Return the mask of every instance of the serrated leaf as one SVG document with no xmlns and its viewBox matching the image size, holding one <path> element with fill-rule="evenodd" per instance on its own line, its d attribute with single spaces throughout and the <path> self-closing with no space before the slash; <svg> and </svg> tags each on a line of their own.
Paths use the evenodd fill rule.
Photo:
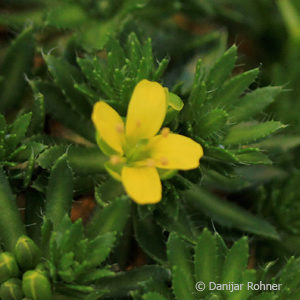
<svg viewBox="0 0 300 300">
<path fill-rule="evenodd" d="M 195 278 L 196 282 L 200 281 L 204 282 L 206 286 L 211 282 L 219 282 L 219 278 L 221 270 L 219 255 L 215 236 L 209 231 L 205 228 L 199 237 L 195 249 L 194 265 L 195 269 Z M 207 290 L 201 293 L 204 295 L 207 294 Z"/>
<path fill-rule="evenodd" d="M 147 254 L 158 262 L 163 263 L 166 259 L 166 255 L 165 240 L 160 227 L 154 221 L 153 217 L 149 216 L 142 219 L 136 212 L 133 219 L 134 228 L 135 236 L 137 241 L 141 247 Z"/>
<path fill-rule="evenodd" d="M 68 252 L 70 253 L 64 253 L 61 258 L 59 262 L 58 269 L 61 270 L 66 270 L 70 268 L 74 261 L 74 253 L 72 252 Z"/>
<path fill-rule="evenodd" d="M 27 165 L 24 174 L 24 181 L 23 185 L 25 189 L 26 188 L 29 186 L 32 176 L 34 168 L 35 162 L 35 154 L 33 149 L 31 149 L 31 153 L 29 158 L 28 159 Z"/>
<path fill-rule="evenodd" d="M 81 79 L 81 75 L 77 69 L 66 61 L 66 60 L 49 55 L 44 55 L 44 58 L 48 66 L 48 68 L 54 79 L 56 83 L 60 88 L 63 94 L 65 95 L 67 103 L 69 104 L 71 108 L 79 114 L 87 118 L 90 118 L 91 112 L 91 108 L 90 104 L 81 93 L 77 91 L 74 87 L 74 83 L 80 83 Z"/>
<path fill-rule="evenodd" d="M 67 159 L 67 155 L 65 154 L 59 158 L 54 165 L 51 170 L 47 191 L 46 200 L 46 209 L 45 213 L 46 217 L 50 219 L 53 223 L 54 229 L 57 228 L 64 217 L 66 213 L 70 211 L 73 198 L 73 179 L 72 172 L 68 164 Z"/>
<path fill-rule="evenodd" d="M 235 291 L 227 293 L 227 299 L 230 300 L 245 300 L 249 299 L 249 298 L 253 292 L 251 288 L 248 289 L 248 283 L 255 283 L 256 281 L 256 271 L 252 269 L 253 270 L 246 270 L 242 272 L 242 279 L 237 283 L 242 284 L 242 287 L 240 291 Z"/>
<path fill-rule="evenodd" d="M 78 241 L 82 240 L 84 236 L 83 234 L 84 230 L 82 222 L 82 219 L 79 219 L 72 223 L 69 216 L 66 213 L 65 215 L 61 222 L 57 228 L 57 244 L 61 255 L 73 251 L 76 255 L 76 250 L 78 246 Z"/>
<path fill-rule="evenodd" d="M 106 277 L 113 276 L 115 273 L 109 270 L 103 269 L 97 269 L 95 270 L 90 270 L 86 273 L 85 273 L 78 278 L 78 280 L 86 283 L 95 281 L 101 279 L 101 278 Z"/>
<path fill-rule="evenodd" d="M 238 101 L 239 97 L 255 79 L 257 76 L 259 72 L 258 68 L 251 70 L 235 76 L 229 80 L 225 82 L 225 84 L 219 89 L 211 100 L 212 104 L 219 105 L 223 107 L 229 107 L 233 105 Z"/>
<path fill-rule="evenodd" d="M 269 139 L 267 139 L 252 145 L 250 146 L 260 148 L 274 150 L 278 150 L 281 152 L 285 152 L 291 149 L 300 145 L 300 136 L 282 135 L 277 135 Z"/>
<path fill-rule="evenodd" d="M 97 237 L 88 244 L 87 252 L 88 254 L 86 261 L 88 267 L 95 267 L 100 266 L 102 262 L 106 259 L 112 249 L 113 246 L 116 240 L 116 236 L 115 233 L 109 232 L 106 233 Z"/>
<path fill-rule="evenodd" d="M 252 147 L 253 151 L 251 151 L 243 153 L 237 153 L 236 156 L 240 163 L 251 164 L 264 164 L 268 165 L 273 163 L 272 162 L 268 157 L 266 154 L 262 153 L 259 149 L 253 148 Z"/>
<path fill-rule="evenodd" d="M 160 266 L 156 265 L 146 265 L 141 267 L 136 268 L 127 272 L 118 272 L 113 276 L 101 278 L 100 280 L 95 282 L 95 285 L 98 289 L 107 291 L 106 294 L 107 297 L 117 298 L 127 297 L 130 291 L 140 289 L 143 283 L 144 283 L 155 278 L 156 281 L 165 282 L 169 280 L 169 272 L 165 269 Z M 116 290 L 116 286 L 118 287 Z"/>
<path fill-rule="evenodd" d="M 164 73 L 168 66 L 170 59 L 168 58 L 163 58 L 159 63 L 157 68 L 153 75 L 153 79 L 154 81 L 158 81 Z"/>
<path fill-rule="evenodd" d="M 38 81 L 30 82 L 30 84 L 42 94 L 43 94 L 45 101 L 46 112 L 53 116 L 57 120 L 83 137 L 88 139 L 90 141 L 95 142 L 95 133 L 91 120 L 82 119 L 81 115 L 71 109 L 65 102 L 65 97 L 57 87 L 50 83 L 46 82 Z M 80 120 L 80 122 L 77 121 Z"/>
<path fill-rule="evenodd" d="M 104 165 L 108 158 L 102 154 L 98 147 L 70 147 L 68 154 L 69 162 L 71 167 L 74 172 L 82 174 L 93 174 L 105 171 Z"/>
<path fill-rule="evenodd" d="M 10 150 L 15 150 L 15 148 L 24 138 L 31 120 L 31 113 L 27 113 L 20 116 L 10 125 L 9 130 L 9 134 L 12 138 L 11 139 L 7 139 L 7 146 L 8 146 Z"/>
<path fill-rule="evenodd" d="M 237 57 L 237 47 L 234 45 L 224 53 L 211 69 L 207 77 L 208 89 L 212 90 L 219 87 L 219 86 L 223 85 L 224 82 L 231 73 L 234 67 Z"/>
<path fill-rule="evenodd" d="M 228 116 L 228 114 L 223 110 L 219 109 L 215 109 L 210 111 L 200 119 L 196 121 L 195 132 L 195 134 L 203 138 L 207 137 L 213 134 L 214 133 L 218 134 L 218 131 L 222 130 L 224 127 L 226 123 Z"/>
<path fill-rule="evenodd" d="M 190 250 L 186 243 L 178 237 L 175 233 L 171 233 L 168 240 L 167 245 L 167 252 L 169 263 L 172 268 L 172 285 L 176 300 L 194 300 L 193 292 L 194 294 L 194 282 L 192 264 L 192 259 Z"/>
<path fill-rule="evenodd" d="M 236 242 L 234 244 L 229 251 L 225 259 L 224 265 L 223 267 L 222 278 L 221 282 L 240 282 L 242 278 L 242 271 L 246 270 L 247 267 L 249 254 L 248 253 L 249 249 L 248 248 L 248 238 L 244 237 L 242 238 Z M 227 291 L 226 294 L 230 293 L 231 292 Z"/>
<path fill-rule="evenodd" d="M 269 87 L 259 88 L 252 92 L 247 94 L 239 100 L 239 103 L 229 112 L 230 120 L 231 122 L 236 123 L 243 121 L 247 121 L 250 118 L 263 111 L 268 105 L 272 103 L 277 95 L 281 93 L 282 87 L 270 86 Z"/>
<path fill-rule="evenodd" d="M 3 243 L 7 251 L 13 251 L 15 247 L 16 243 L 18 239 L 21 235 L 25 234 L 24 226 L 17 206 L 15 198 L 12 193 L 7 179 L 1 166 L 0 171 L 0 210 L 2 213 L 0 220 L 0 236 Z"/>
<path fill-rule="evenodd" d="M 277 121 L 268 121 L 263 123 L 241 123 L 235 126 L 231 127 L 227 135 L 223 141 L 224 145 L 232 145 L 245 144 L 256 141 L 256 140 L 264 138 L 269 135 L 282 128 L 287 127 L 281 123 Z"/>
<path fill-rule="evenodd" d="M 99 205 L 104 206 L 109 203 L 113 199 L 120 196 L 124 193 L 124 189 L 122 184 L 113 179 L 109 179 L 102 184 L 96 187 L 95 188 L 95 199 Z"/>
<path fill-rule="evenodd" d="M 54 146 L 49 148 L 42 152 L 37 159 L 37 162 L 42 168 L 47 169 L 51 167 L 56 160 L 66 152 L 67 147 L 63 145 L 56 145 Z"/>
<path fill-rule="evenodd" d="M 190 185 L 190 188 L 184 194 L 185 199 L 193 209 L 198 210 L 203 212 L 216 221 L 226 226 L 233 227 L 250 232 L 270 238 L 279 239 L 278 234 L 273 226 L 264 220 L 258 217 L 251 214 L 246 210 L 233 204 L 221 199 L 214 195 L 195 185 Z"/>
<path fill-rule="evenodd" d="M 34 96 L 34 103 L 32 109 L 32 114 L 31 123 L 29 129 L 29 130 L 31 134 L 35 134 L 43 131 L 44 127 L 45 119 L 45 109 L 44 96 L 40 93 L 36 92 Z"/>
<path fill-rule="evenodd" d="M 131 203 L 128 197 L 121 197 L 116 199 L 112 199 L 112 202 L 103 208 L 97 207 L 91 218 L 90 222 L 86 225 L 86 232 L 87 236 L 91 238 L 95 237 L 100 234 L 103 234 L 107 232 L 112 232 L 121 233 L 128 219 L 130 210 Z"/>
<path fill-rule="evenodd" d="M 166 298 L 159 294 L 157 293 L 151 292 L 149 293 L 148 293 L 144 295 L 143 296 L 143 300 L 167 300 Z"/>
<path fill-rule="evenodd" d="M 0 115 L 0 161 L 4 159 L 5 153 L 5 144 L 6 126 L 6 121 L 5 117 L 1 114 Z"/>
<path fill-rule="evenodd" d="M 82 174 L 93 174 L 102 172 L 105 170 L 104 165 L 108 158 L 102 154 L 98 147 L 87 147 L 73 146 L 69 147 L 65 145 L 56 145 L 45 150 L 38 158 L 37 161 L 40 166 L 46 169 L 50 168 L 54 161 L 64 153 L 68 150 L 68 161 L 70 166 L 75 173 Z"/>
<path fill-rule="evenodd" d="M 273 293 L 268 292 L 264 292 L 260 294 L 255 296 L 252 298 L 250 299 L 253 300 L 277 300 L 278 298 L 278 296 L 273 294 Z"/>
<path fill-rule="evenodd" d="M 234 153 L 226 149 L 219 147 L 210 146 L 205 148 L 205 154 L 207 157 L 211 157 L 218 160 L 225 161 L 231 163 L 237 163 L 238 161 L 238 160 Z"/>
<path fill-rule="evenodd" d="M 0 82 L 0 111 L 5 112 L 9 110 L 19 103 L 22 98 L 26 84 L 25 80 L 24 75 L 30 73 L 31 66 L 33 61 L 34 53 L 34 40 L 31 28 L 24 30 L 13 42 L 9 48 L 7 52 L 2 65 L 0 69 L 0 77 L 5 77 L 5 80 Z"/>
<path fill-rule="evenodd" d="M 196 238 L 198 232 L 194 225 L 193 224 L 191 219 L 187 213 L 184 208 L 180 208 L 178 212 L 178 216 L 176 218 L 172 218 L 169 214 L 164 211 L 162 206 L 162 208 L 157 212 L 156 218 L 157 222 L 166 230 L 170 232 L 174 232 L 178 234 L 178 236 L 187 241 L 191 242 L 195 242 L 195 236 Z"/>
</svg>

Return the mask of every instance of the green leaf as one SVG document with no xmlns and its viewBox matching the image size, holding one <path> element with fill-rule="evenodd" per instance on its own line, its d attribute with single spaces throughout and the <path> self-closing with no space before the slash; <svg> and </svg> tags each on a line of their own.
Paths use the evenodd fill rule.
<svg viewBox="0 0 300 300">
<path fill-rule="evenodd" d="M 220 105 L 223 107 L 229 107 L 234 104 L 238 101 L 239 97 L 245 90 L 255 79 L 259 73 L 259 69 L 257 68 L 252 70 L 251 70 L 235 76 L 229 80 L 225 82 L 225 84 L 219 89 L 211 100 L 211 102 L 215 105 Z"/>
<path fill-rule="evenodd" d="M 65 97 L 57 87 L 52 84 L 46 82 L 38 81 L 31 81 L 30 84 L 42 94 L 43 94 L 45 101 L 46 112 L 53 116 L 57 120 L 83 137 L 90 141 L 95 142 L 95 131 L 92 124 L 91 120 L 82 119 L 82 116 L 76 112 L 72 110 L 70 106 L 65 102 Z"/>
<path fill-rule="evenodd" d="M 44 97 L 40 92 L 39 94 L 38 92 L 34 94 L 35 100 L 34 98 L 34 103 L 32 109 L 32 115 L 31 122 L 29 130 L 31 134 L 34 134 L 42 132 L 44 128 L 45 118 L 45 108 Z"/>
<path fill-rule="evenodd" d="M 42 152 L 37 159 L 37 162 L 42 168 L 47 169 L 51 167 L 56 160 L 66 152 L 67 148 L 67 146 L 63 145 L 56 145 L 54 146 L 49 148 Z"/>
<path fill-rule="evenodd" d="M 24 174 L 24 185 L 23 183 L 24 188 L 27 188 L 29 185 L 30 184 L 33 172 L 35 163 L 35 158 L 34 151 L 35 150 L 31 149 L 31 153 L 29 158 L 28 159 L 27 165 Z"/>
<path fill-rule="evenodd" d="M 245 121 L 254 116 L 258 113 L 262 112 L 268 105 L 272 103 L 277 95 L 281 93 L 282 89 L 281 87 L 269 86 L 270 87 L 259 88 L 252 92 L 247 94 L 239 100 L 239 103 L 229 112 L 230 120 L 231 122 L 236 123 L 243 121 Z"/>
<path fill-rule="evenodd" d="M 86 227 L 86 233 L 88 237 L 92 238 L 98 235 L 103 234 L 107 232 L 112 232 L 121 233 L 128 219 L 130 211 L 130 205 L 131 203 L 128 197 L 119 197 L 121 198 L 112 199 L 112 202 L 103 208 L 98 206 L 95 210 L 92 216 L 90 221 Z"/>
<path fill-rule="evenodd" d="M 82 219 L 79 219 L 72 223 L 69 216 L 66 213 L 60 223 L 56 230 L 57 230 L 56 241 L 61 255 L 62 255 L 69 252 L 76 252 L 76 249 L 78 249 L 78 241 L 80 241 L 83 239 L 84 235 L 83 231 L 84 231 L 82 223 Z"/>
<path fill-rule="evenodd" d="M 148 216 L 141 218 L 136 212 L 133 219 L 135 237 L 139 244 L 146 253 L 155 260 L 163 264 L 166 260 L 166 254 L 165 240 L 163 235 L 162 230 L 155 222 L 152 216 Z"/>
<path fill-rule="evenodd" d="M 89 243 L 87 250 L 88 256 L 86 260 L 86 264 L 90 267 L 95 267 L 100 266 L 102 262 L 106 259 L 112 249 L 113 246 L 116 240 L 116 236 L 115 233 L 109 232 L 106 233 L 97 237 Z"/>
<path fill-rule="evenodd" d="M 67 155 L 65 154 L 59 158 L 54 165 L 51 170 L 47 191 L 46 200 L 46 209 L 45 213 L 46 217 L 50 219 L 53 223 L 54 229 L 60 224 L 66 213 L 70 211 L 73 198 L 73 180 L 72 171 L 69 166 L 67 160 Z"/>
<path fill-rule="evenodd" d="M 178 236 L 187 241 L 191 242 L 195 242 L 195 236 L 196 238 L 198 232 L 193 223 L 190 217 L 182 206 L 178 212 L 178 216 L 175 218 L 173 217 L 165 211 L 163 209 L 168 207 L 163 207 L 157 212 L 156 216 L 156 219 L 159 224 L 166 230 L 170 232 L 174 232 L 178 234 Z"/>
<path fill-rule="evenodd" d="M 224 110 L 220 109 L 215 109 L 210 111 L 197 121 L 195 128 L 195 133 L 199 136 L 204 138 L 209 136 L 214 133 L 218 134 L 218 131 L 222 130 L 224 127 L 226 123 L 228 116 L 228 115 Z"/>
<path fill-rule="evenodd" d="M 209 146 L 205 148 L 205 156 L 210 157 L 211 157 L 218 160 L 225 161 L 231 163 L 237 163 L 238 161 L 237 156 L 236 158 L 235 154 L 228 150 L 224 149 L 220 147 Z"/>
<path fill-rule="evenodd" d="M 275 300 L 279 299 L 278 296 L 273 294 L 273 293 L 268 292 L 264 292 L 260 294 L 255 296 L 252 298 L 250 299 L 253 300 Z"/>
<path fill-rule="evenodd" d="M 243 271 L 242 275 L 242 279 L 237 283 L 243 284 L 243 287 L 240 291 L 236 291 L 227 293 L 228 296 L 227 297 L 228 300 L 248 300 L 252 293 L 253 293 L 252 290 L 247 288 L 248 284 L 248 282 L 252 282 L 255 283 L 256 281 L 256 271 L 252 269 L 253 270 L 247 270 Z"/>
<path fill-rule="evenodd" d="M 46 19 L 46 25 L 54 26 L 54 27 L 67 29 L 71 28 L 76 28 L 78 27 L 85 22 L 88 21 L 88 17 L 83 9 L 80 5 L 77 5 L 74 3 L 70 4 L 63 4 L 56 7 L 55 7 L 48 12 Z"/>
<path fill-rule="evenodd" d="M 287 152 L 287 151 L 300 145 L 300 136 L 284 135 L 277 135 L 269 139 L 267 139 L 251 145 L 253 147 L 274 150 L 278 150 L 281 152 Z"/>
<path fill-rule="evenodd" d="M 6 127 L 6 121 L 5 117 L 1 114 L 0 115 L 0 161 L 2 161 L 4 159 L 5 155 L 5 143 Z"/>
<path fill-rule="evenodd" d="M 256 141 L 256 140 L 264 138 L 269 135 L 282 128 L 287 127 L 281 123 L 277 121 L 268 121 L 263 123 L 241 123 L 231 128 L 228 133 L 224 140 L 224 145 L 234 145 L 245 144 Z"/>
<path fill-rule="evenodd" d="M 77 279 L 85 283 L 92 282 L 100 279 L 104 277 L 113 276 L 114 274 L 114 272 L 104 269 L 96 269 L 94 270 L 90 270 L 86 273 L 85 273 L 80 277 Z"/>
<path fill-rule="evenodd" d="M 191 262 L 192 260 L 190 249 L 185 242 L 178 237 L 175 233 L 171 233 L 168 240 L 167 245 L 167 253 L 169 262 L 172 268 L 172 284 L 174 293 L 177 300 L 193 300 L 194 287 L 195 281 L 194 283 L 192 264 Z"/>
<path fill-rule="evenodd" d="M 98 147 L 70 147 L 68 153 L 68 157 L 70 165 L 73 171 L 80 174 L 93 174 L 105 171 L 104 165 L 108 158 L 102 154 Z"/>
<path fill-rule="evenodd" d="M 23 222 L 21 220 L 21 216 L 18 209 L 15 198 L 12 193 L 7 179 L 1 167 L 0 170 L 0 211 L 2 212 L 0 215 L 0 237 L 7 251 L 13 251 L 14 248 L 19 237 L 25 233 Z"/>
<path fill-rule="evenodd" d="M 106 290 L 106 296 L 114 298 L 121 297 L 127 297 L 130 291 L 139 289 L 145 283 L 153 278 L 158 281 L 165 282 L 169 280 L 169 272 L 165 269 L 160 266 L 156 265 L 146 265 L 132 270 L 127 272 L 119 272 L 113 276 L 101 278 L 99 281 L 95 282 L 96 288 L 100 290 Z"/>
<path fill-rule="evenodd" d="M 20 103 L 23 95 L 26 83 L 25 81 L 24 74 L 28 74 L 30 72 L 34 55 L 34 40 L 31 28 L 24 30 L 13 42 L 9 48 L 7 52 L 2 65 L 0 68 L 0 77 L 4 77 L 6 79 L 0 82 L 0 112 L 5 112 L 11 109 L 16 105 Z"/>
<path fill-rule="evenodd" d="M 98 147 L 89 147 L 73 146 L 69 147 L 65 145 L 56 145 L 46 150 L 38 157 L 37 161 L 40 166 L 46 169 L 50 168 L 54 161 L 60 157 L 64 153 L 68 150 L 68 161 L 70 166 L 75 173 L 82 174 L 91 174 L 100 173 L 105 170 L 104 165 L 108 158 L 102 154 Z"/>
<path fill-rule="evenodd" d="M 15 150 L 15 148 L 24 138 L 30 123 L 31 119 L 31 113 L 27 113 L 18 117 L 14 122 L 9 128 L 9 134 L 11 138 L 7 138 L 7 146 L 8 146 L 10 150 Z"/>
<path fill-rule="evenodd" d="M 196 282 L 200 281 L 204 282 L 207 287 L 210 281 L 215 282 L 219 282 L 219 277 L 221 269 L 219 256 L 216 238 L 211 232 L 206 229 L 204 229 L 197 242 L 195 249 L 194 266 L 195 264 L 195 278 Z M 202 292 L 203 295 L 208 293 L 206 289 L 206 292 Z"/>
<path fill-rule="evenodd" d="M 170 105 L 174 110 L 178 111 L 182 110 L 182 109 L 184 105 L 184 104 L 180 97 L 173 93 L 169 92 L 168 93 L 169 97 L 168 98 L 168 105 Z"/>
<path fill-rule="evenodd" d="M 144 295 L 143 296 L 143 300 L 166 300 L 166 298 L 165 298 L 161 295 L 157 293 L 151 292 L 149 293 L 148 293 Z"/>
<path fill-rule="evenodd" d="M 240 163 L 251 164 L 272 164 L 272 162 L 268 157 L 268 156 L 260 151 L 260 149 L 254 148 L 250 148 L 240 153 L 236 153 L 236 156 Z"/>
<path fill-rule="evenodd" d="M 226 226 L 233 227 L 250 232 L 270 238 L 279 239 L 278 234 L 273 226 L 264 220 L 251 214 L 247 211 L 231 203 L 219 198 L 214 195 L 195 185 L 190 185 L 190 188 L 184 194 L 185 199 L 193 209 L 203 212 L 216 221 Z"/>
<path fill-rule="evenodd" d="M 48 66 L 48 68 L 53 77 L 56 83 L 60 88 L 62 92 L 65 96 L 67 102 L 74 111 L 83 116 L 90 119 L 91 111 L 91 107 L 89 102 L 85 98 L 74 86 L 74 84 L 82 81 L 81 75 L 79 71 L 65 60 L 61 58 L 59 58 L 49 55 L 44 55 L 44 58 Z"/>
<path fill-rule="evenodd" d="M 237 283 L 241 282 L 242 278 L 242 273 L 247 267 L 249 254 L 248 253 L 249 249 L 248 248 L 248 241 L 247 237 L 242 238 L 236 242 L 234 244 L 229 251 L 226 256 L 223 268 L 223 272 L 221 282 L 233 282 Z M 231 291 L 227 291 L 224 293 L 229 294 L 230 292 Z"/>
<path fill-rule="evenodd" d="M 116 28 L 119 24 L 116 23 L 116 19 L 111 18 L 110 20 L 100 22 L 99 20 L 95 21 L 88 22 L 85 26 L 81 28 L 80 32 L 77 36 L 78 43 L 86 50 L 90 52 L 90 51 L 95 50 L 103 50 L 103 49 L 109 38 L 112 34 L 114 36 L 116 32 Z"/>
<path fill-rule="evenodd" d="M 219 87 L 219 86 L 224 85 L 223 84 L 234 68 L 237 57 L 237 47 L 234 45 L 224 53 L 215 64 L 211 69 L 207 77 L 208 89 L 208 90 L 212 90 Z"/>
<path fill-rule="evenodd" d="M 156 71 L 155 71 L 153 76 L 153 80 L 156 81 L 160 80 L 160 79 L 164 73 L 167 68 L 170 61 L 170 59 L 168 58 L 163 58 L 159 63 L 157 68 Z"/>
</svg>

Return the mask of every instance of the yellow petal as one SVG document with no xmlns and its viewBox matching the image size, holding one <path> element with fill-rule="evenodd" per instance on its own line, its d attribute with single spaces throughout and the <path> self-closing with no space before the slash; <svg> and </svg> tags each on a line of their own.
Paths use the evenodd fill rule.
<svg viewBox="0 0 300 300">
<path fill-rule="evenodd" d="M 150 167 L 124 167 L 122 170 L 122 182 L 127 193 L 133 200 L 139 204 L 153 204 L 158 202 L 161 200 L 162 192 L 162 188 L 160 179 L 156 168 Z"/>
<path fill-rule="evenodd" d="M 182 135 L 169 133 L 171 134 L 165 135 L 159 135 L 153 138 L 150 144 L 150 154 L 152 159 L 154 159 L 158 168 L 168 169 L 172 169 L 187 170 L 197 168 L 199 165 L 199 161 L 203 154 L 203 150 L 201 145 L 189 138 Z"/>
<path fill-rule="evenodd" d="M 98 101 L 94 106 L 92 116 L 92 120 L 101 138 L 112 148 L 121 154 L 123 154 L 124 128 L 124 124 L 122 119 L 119 115 L 113 108 L 103 101 Z"/>
<path fill-rule="evenodd" d="M 126 135 L 130 141 L 135 142 L 141 139 L 145 139 L 154 136 L 159 130 L 162 124 L 166 114 L 167 101 L 166 97 L 166 93 L 163 87 L 159 83 L 146 80 L 141 80 L 136 86 L 132 95 L 128 108 L 126 124 Z"/>
</svg>

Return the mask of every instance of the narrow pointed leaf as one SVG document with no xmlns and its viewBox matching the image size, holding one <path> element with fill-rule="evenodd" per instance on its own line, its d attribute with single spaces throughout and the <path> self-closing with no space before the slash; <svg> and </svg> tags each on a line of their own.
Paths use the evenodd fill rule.
<svg viewBox="0 0 300 300">
<path fill-rule="evenodd" d="M 234 45 L 224 53 L 211 69 L 208 75 L 207 79 L 208 85 L 208 89 L 213 89 L 223 84 L 223 83 L 231 73 L 234 67 L 237 57 L 237 47 Z"/>
<path fill-rule="evenodd" d="M 24 74 L 29 74 L 32 65 L 34 54 L 34 40 L 32 32 L 32 29 L 25 29 L 13 42 L 9 48 L 7 52 L 2 65 L 0 68 L 0 77 L 5 77 L 5 80 L 0 81 L 0 111 L 5 112 L 13 108 L 14 106 L 19 104 L 22 98 L 26 84 Z"/>
<path fill-rule="evenodd" d="M 172 281 L 173 291 L 177 300 L 194 300 L 193 293 L 195 292 L 194 287 L 195 282 L 193 277 L 192 260 L 191 253 L 188 245 L 175 234 L 171 233 L 169 237 L 167 245 L 167 249 L 168 259 L 172 269 Z"/>
<path fill-rule="evenodd" d="M 65 154 L 59 158 L 54 165 L 51 170 L 47 191 L 46 202 L 46 217 L 52 221 L 55 229 L 59 225 L 66 213 L 70 211 L 73 198 L 73 179 L 72 172 L 68 164 L 67 159 L 67 155 Z"/>
<path fill-rule="evenodd" d="M 21 220 L 21 216 L 18 209 L 16 202 L 11 190 L 7 179 L 1 167 L 0 170 L 0 213 L 1 211 L 0 218 L 0 237 L 6 249 L 11 251 L 13 250 L 18 239 L 21 235 L 25 234 L 24 226 Z"/>
<path fill-rule="evenodd" d="M 225 138 L 224 145 L 232 145 L 245 144 L 256 141 L 256 140 L 264 138 L 280 129 L 287 127 L 281 123 L 277 121 L 268 121 L 263 123 L 241 123 L 237 125 L 232 127 Z"/>
<path fill-rule="evenodd" d="M 185 198 L 188 204 L 195 209 L 203 212 L 214 220 L 226 226 L 238 228 L 238 229 L 264 236 L 270 238 L 279 239 L 279 236 L 275 229 L 271 224 L 260 218 L 253 215 L 247 211 L 239 207 L 232 203 L 230 203 L 223 199 L 220 199 L 216 196 L 210 193 L 195 185 L 190 185 L 190 189 L 183 193 Z"/>
<path fill-rule="evenodd" d="M 252 117 L 261 112 L 270 104 L 274 101 L 275 97 L 282 91 L 282 87 L 270 86 L 269 87 L 259 88 L 252 92 L 247 94 L 239 100 L 239 102 L 229 113 L 230 117 L 230 121 L 236 123 L 247 120 Z"/>
<path fill-rule="evenodd" d="M 259 72 L 258 68 L 251 70 L 235 76 L 229 80 L 225 82 L 225 83 L 216 94 L 212 99 L 211 102 L 216 105 L 220 105 L 223 107 L 230 107 L 240 100 L 238 100 L 240 96 L 256 78 Z"/>
<path fill-rule="evenodd" d="M 91 238 L 95 237 L 98 235 L 108 232 L 112 232 L 121 233 L 128 219 L 130 210 L 130 205 L 131 203 L 128 197 L 119 197 L 121 198 L 112 199 L 111 198 L 112 202 L 103 208 L 98 206 L 95 210 L 93 214 L 89 223 L 87 224 L 86 231 L 87 236 Z"/>
</svg>

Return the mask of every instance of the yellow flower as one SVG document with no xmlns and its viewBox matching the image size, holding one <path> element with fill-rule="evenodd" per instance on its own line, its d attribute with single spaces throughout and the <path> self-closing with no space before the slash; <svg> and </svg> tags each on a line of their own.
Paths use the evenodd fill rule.
<svg viewBox="0 0 300 300">
<path fill-rule="evenodd" d="M 201 146 L 191 139 L 182 135 L 171 133 L 168 128 L 163 128 L 159 135 L 158 133 L 166 116 L 167 106 L 167 92 L 159 83 L 146 80 L 142 80 L 136 86 L 129 103 L 125 125 L 119 114 L 110 106 L 105 101 L 100 101 L 95 104 L 92 115 L 92 119 L 97 131 L 98 143 L 103 151 L 110 156 L 110 160 L 105 167 L 113 177 L 121 181 L 128 195 L 136 202 L 140 204 L 151 204 L 159 202 L 162 196 L 162 188 L 160 178 L 161 175 L 168 170 L 187 170 L 199 167 L 199 161 L 203 154 L 203 150 Z"/>
</svg>

